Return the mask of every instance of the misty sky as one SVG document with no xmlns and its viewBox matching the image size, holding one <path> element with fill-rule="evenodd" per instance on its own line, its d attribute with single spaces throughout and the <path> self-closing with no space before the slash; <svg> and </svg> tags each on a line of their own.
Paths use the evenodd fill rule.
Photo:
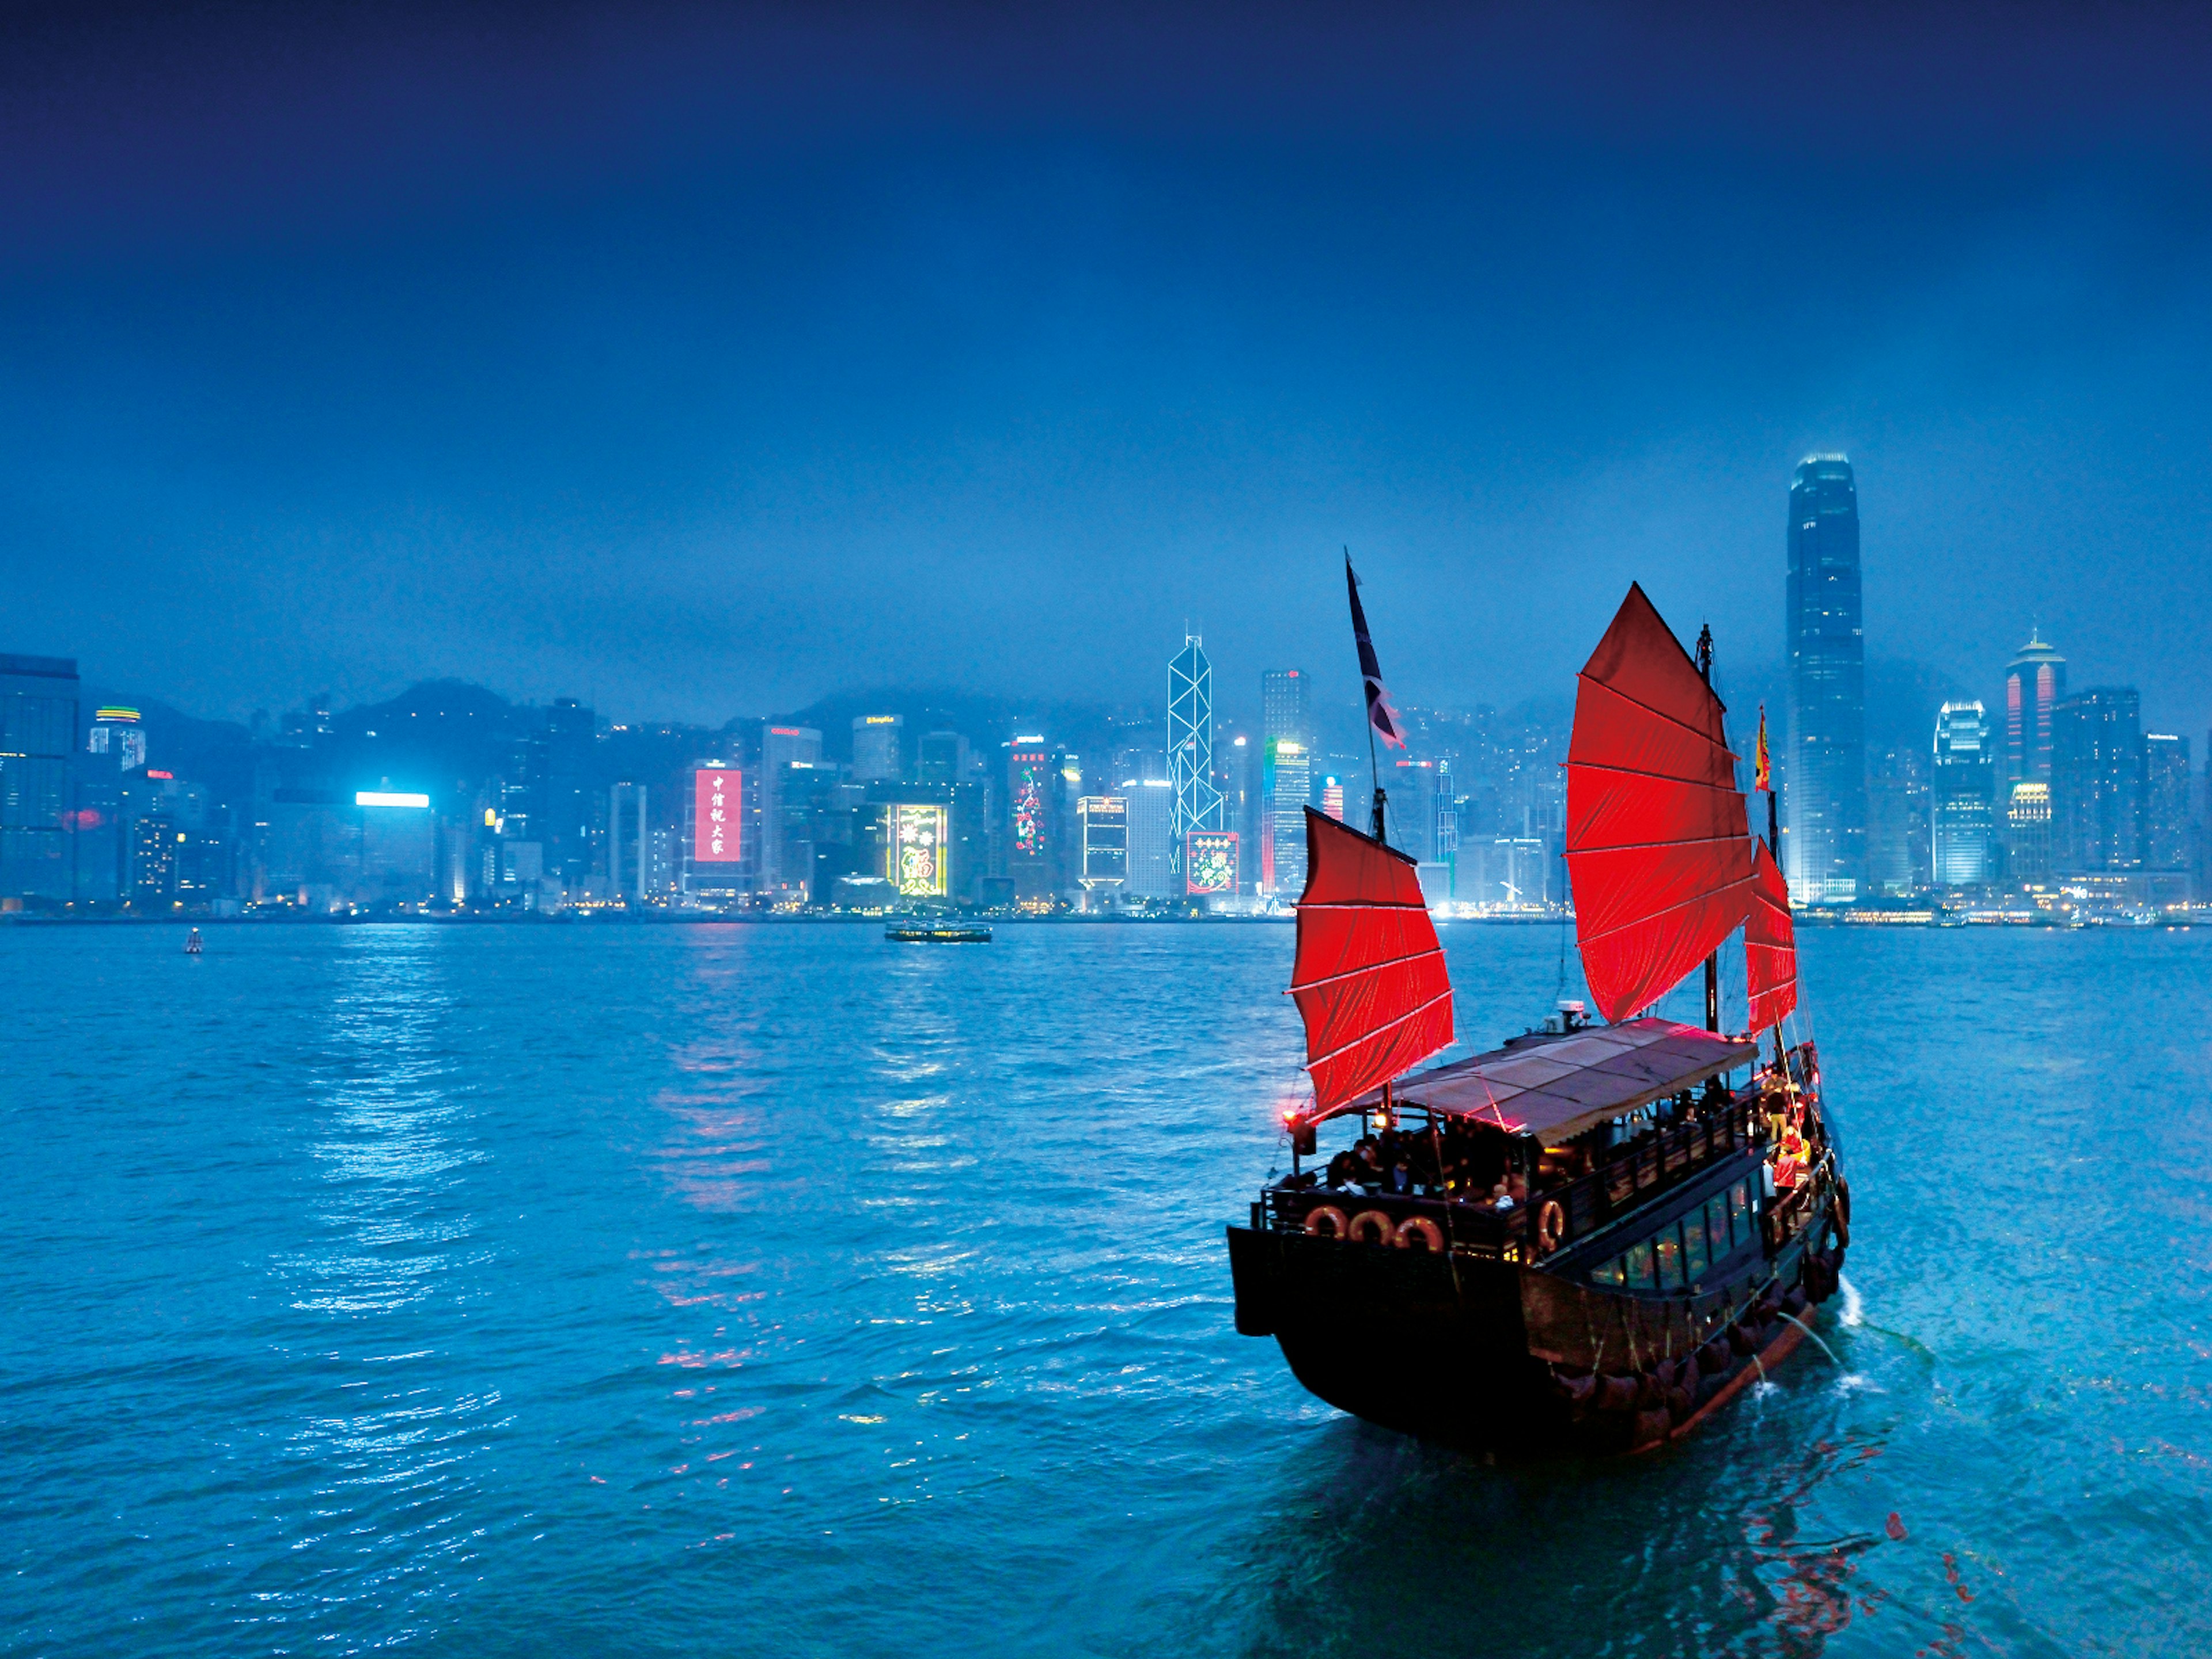
<svg viewBox="0 0 2212 1659">
<path fill-rule="evenodd" d="M 1778 660 L 1788 477 L 1808 448 L 1847 449 L 1860 470 L 1870 651 L 1923 660 L 1987 693 L 2033 618 L 2072 660 L 2074 682 L 2135 681 L 2152 725 L 2202 734 L 2212 716 L 2212 191 L 2208 26 L 2158 9 L 1256 9 L 1197 27 L 1164 8 L 714 9 L 568 6 L 11 11 L 0 73 L 0 649 L 76 655 L 88 678 L 214 715 L 459 675 L 518 697 L 586 695 L 612 715 L 721 720 L 887 682 L 1156 702 L 1184 620 L 1204 629 L 1232 713 L 1263 666 L 1301 664 L 1352 684 L 1337 549 L 1352 544 L 1393 691 L 1414 705 L 1561 694 L 1632 576 L 1686 635 L 1709 616 L 1735 661 Z"/>
</svg>

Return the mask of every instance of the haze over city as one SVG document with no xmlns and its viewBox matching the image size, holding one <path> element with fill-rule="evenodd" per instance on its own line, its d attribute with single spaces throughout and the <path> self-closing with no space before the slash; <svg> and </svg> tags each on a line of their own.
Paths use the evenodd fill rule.
<svg viewBox="0 0 2212 1659">
<path fill-rule="evenodd" d="M 1999 39 L 1947 12 L 1784 17 L 1723 8 L 1671 28 L 1613 8 L 1287 14 L 779 12 L 241 7 L 101 15 L 59 8 L 13 13 L 0 77 L 9 240 L 0 256 L 0 477 L 10 650 L 76 657 L 87 679 L 212 717 L 388 696 L 420 678 L 466 678 L 520 700 L 579 696 L 611 718 L 720 722 L 898 683 L 1115 705 L 1150 701 L 1186 622 L 1203 632 L 1224 688 L 1301 661 L 1349 699 L 1337 550 L 1352 546 L 1394 687 L 1426 706 L 1559 695 L 1632 576 L 1686 629 L 1712 621 L 1726 668 L 1779 671 L 1786 486 L 1802 453 L 1847 451 L 1859 477 L 1869 655 L 1917 662 L 1984 698 L 2033 623 L 2067 652 L 2075 684 L 2138 684 L 2148 724 L 2201 733 L 2212 714 L 2200 619 L 2212 594 L 2203 473 L 2212 403 L 2205 28 L 2161 12 L 2028 11 Z"/>
</svg>

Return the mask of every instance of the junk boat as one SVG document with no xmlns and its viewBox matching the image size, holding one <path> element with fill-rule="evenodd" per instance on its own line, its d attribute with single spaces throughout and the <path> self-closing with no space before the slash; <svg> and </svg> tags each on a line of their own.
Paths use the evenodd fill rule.
<svg viewBox="0 0 2212 1659">
<path fill-rule="evenodd" d="M 1265 1186 L 1228 1239 L 1240 1333 L 1274 1338 L 1300 1382 L 1330 1404 L 1381 1425 L 1472 1450 L 1515 1457 L 1639 1453 L 1681 1437 L 1790 1357 L 1838 1285 L 1849 1237 L 1849 1189 L 1838 1170 L 1813 1043 L 1784 1044 L 1784 1024 L 1796 1005 L 1796 957 L 1787 889 L 1771 852 L 1774 816 L 1762 716 L 1756 786 L 1769 793 L 1768 839 L 1752 836 L 1711 679 L 1709 630 L 1694 661 L 1634 586 L 1580 678 L 1568 768 L 1565 847 L 1581 959 L 1601 1024 L 1565 1000 L 1536 1029 L 1486 1053 L 1413 1072 L 1455 1040 L 1450 985 L 1412 859 L 1384 843 L 1380 788 L 1372 836 L 1307 810 L 1308 864 L 1291 992 L 1304 1020 L 1314 1099 L 1285 1113 L 1292 1172 Z M 1720 1030 L 1717 951 L 1742 928 L 1750 1014 L 1742 1035 Z M 1703 1029 L 1652 1016 L 1652 1006 L 1703 963 L 1706 994 Z M 1373 729 L 1391 741 L 1397 719 L 1382 692 L 1354 586 L 1352 598 Z M 1323 1130 L 1355 1143 L 1315 1169 Z"/>
</svg>

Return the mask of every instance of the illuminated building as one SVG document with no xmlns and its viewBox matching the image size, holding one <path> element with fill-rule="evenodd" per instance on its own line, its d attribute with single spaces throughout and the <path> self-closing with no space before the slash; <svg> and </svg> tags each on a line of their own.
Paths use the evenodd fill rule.
<svg viewBox="0 0 2212 1659">
<path fill-rule="evenodd" d="M 1267 817 L 1267 833 L 1263 847 L 1262 891 L 1270 896 L 1293 900 L 1304 888 L 1306 872 L 1306 835 L 1303 809 L 1310 799 L 1310 771 L 1304 745 L 1285 738 L 1267 739 L 1263 757 L 1263 801 Z"/>
<path fill-rule="evenodd" d="M 1127 801 L 1124 796 L 1084 796 L 1078 802 L 1081 849 L 1079 883 L 1087 896 L 1110 896 L 1123 885 L 1128 877 Z"/>
<path fill-rule="evenodd" d="M 1996 771 L 1993 735 L 1983 703 L 1945 702 L 1939 712 L 1935 731 L 1930 785 L 1931 884 L 1940 888 L 1973 888 L 1986 884 L 1992 878 Z"/>
<path fill-rule="evenodd" d="M 1187 634 L 1182 650 L 1170 663 L 1168 733 L 1169 775 L 1176 794 L 1170 832 L 1170 883 L 1183 876 L 1187 836 L 1193 832 L 1223 830 L 1223 797 L 1214 781 L 1213 738 L 1210 664 L 1198 635 Z"/>
<path fill-rule="evenodd" d="M 802 888 L 811 871 L 793 869 L 787 881 L 786 869 L 790 814 L 786 803 L 787 771 L 793 764 L 811 769 L 821 762 L 822 736 L 817 729 L 769 724 L 763 727 L 758 796 L 761 831 L 755 858 L 758 890 L 774 896 L 793 886 Z"/>
<path fill-rule="evenodd" d="M 1342 781 L 1338 777 L 1331 776 L 1325 779 L 1321 792 L 1321 809 L 1328 817 L 1340 823 L 1344 820 L 1345 792 Z"/>
<path fill-rule="evenodd" d="M 1437 762 L 1432 849 L 1435 859 L 1445 867 L 1444 896 L 1455 896 L 1457 882 L 1458 804 L 1455 792 L 1450 762 L 1447 759 Z"/>
<path fill-rule="evenodd" d="M 1190 831 L 1185 839 L 1185 894 L 1194 896 L 1235 894 L 1241 882 L 1239 836 L 1234 831 Z"/>
<path fill-rule="evenodd" d="M 1119 787 L 1126 805 L 1127 877 L 1124 891 L 1132 897 L 1166 900 L 1178 890 L 1171 882 L 1169 841 L 1171 833 L 1174 788 L 1167 778 L 1133 779 Z"/>
<path fill-rule="evenodd" d="M 95 710 L 93 722 L 88 729 L 86 753 L 109 757 L 116 770 L 126 772 L 141 769 L 149 763 L 145 734 L 138 708 L 120 705 L 100 707 Z"/>
<path fill-rule="evenodd" d="M 1017 734 L 1008 744 L 1006 866 L 1017 903 L 1035 904 L 1050 901 L 1057 884 L 1054 878 L 1054 854 L 1052 835 L 1054 799 L 1058 789 L 1057 769 L 1042 733 Z"/>
<path fill-rule="evenodd" d="M 1854 473 L 1846 456 L 1808 456 L 1798 465 L 1790 495 L 1789 561 L 1784 635 L 1790 665 L 1787 790 L 1782 804 L 1785 829 L 1783 863 L 1793 896 L 1803 904 L 1850 902 L 1863 877 L 1866 812 L 1863 744 L 1864 684 L 1859 522 Z"/>
<path fill-rule="evenodd" d="M 2142 861 L 2144 747 L 2139 725 L 2139 697 L 2134 688 L 2093 688 L 2060 702 L 2053 710 L 2051 784 L 2053 872 L 2061 876 L 2139 868 Z"/>
<path fill-rule="evenodd" d="M 860 782 L 897 781 L 902 778 L 903 718 L 898 714 L 880 714 L 855 716 L 852 722 L 852 779 Z"/>
<path fill-rule="evenodd" d="M 897 802 L 884 806 L 884 877 L 902 899 L 945 898 L 950 894 L 949 862 L 950 816 L 946 806 L 932 803 Z"/>
<path fill-rule="evenodd" d="M 2189 857 L 2191 763 L 2187 738 L 2174 735 L 2147 733 L 2144 738 L 2145 761 L 2144 861 L 2148 868 L 2166 871 L 2185 869 Z"/>
<path fill-rule="evenodd" d="M 1278 827 L 1279 807 L 1274 744 L 1288 741 L 1305 763 L 1309 787 L 1310 783 L 1310 676 L 1297 668 L 1263 672 L 1261 690 L 1262 720 L 1259 744 L 1256 837 L 1260 853 L 1258 886 L 1261 894 L 1273 895 L 1282 886 L 1276 870 L 1277 852 L 1286 838 Z M 1306 797 L 1292 800 L 1285 795 L 1292 824 L 1289 835 L 1299 849 L 1299 881 L 1291 896 L 1303 886 L 1304 807 Z"/>
<path fill-rule="evenodd" d="M 72 770 L 77 744 L 79 680 L 74 659 L 0 653 L 0 903 L 14 909 L 27 902 L 66 903 L 73 895 Z"/>
<path fill-rule="evenodd" d="M 1929 786 L 1930 753 L 1914 743 L 1881 747 L 1870 755 L 1868 766 L 1866 890 L 1876 896 L 1905 897 L 1921 892 L 1927 885 L 1931 870 Z"/>
<path fill-rule="evenodd" d="M 2023 780 L 2009 785 L 2007 813 L 2007 867 L 2010 880 L 2025 887 L 2048 884 L 2052 876 L 2051 787 L 2049 783 Z"/>
<path fill-rule="evenodd" d="M 1474 840 L 1461 850 L 1460 896 L 1485 905 L 1509 909 L 1539 907 L 1551 902 L 1550 878 L 1555 860 L 1552 848 L 1540 838 L 1499 836 Z"/>
<path fill-rule="evenodd" d="M 2052 713 L 2065 695 L 2066 660 L 2032 630 L 2030 641 L 2021 647 L 2008 666 L 2005 681 L 2005 774 L 2008 782 L 2026 780 L 2048 783 L 2051 775 Z"/>
</svg>

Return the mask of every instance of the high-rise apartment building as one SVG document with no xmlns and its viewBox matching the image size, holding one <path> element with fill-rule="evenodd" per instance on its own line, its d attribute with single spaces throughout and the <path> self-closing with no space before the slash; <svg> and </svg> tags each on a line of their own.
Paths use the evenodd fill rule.
<svg viewBox="0 0 2212 1659">
<path fill-rule="evenodd" d="M 2008 666 L 2005 682 L 2005 780 L 2049 782 L 2051 773 L 2052 711 L 2065 695 L 2066 660 L 2032 629 L 2030 641 L 2023 645 Z"/>
<path fill-rule="evenodd" d="M 894 782 L 902 781 L 903 719 L 899 714 L 882 714 L 855 716 L 852 722 L 852 779 L 857 782 Z"/>
<path fill-rule="evenodd" d="M 2139 696 L 2134 688 L 2099 687 L 2062 700 L 2053 710 L 2051 789 L 2052 862 L 2058 875 L 2139 869 L 2142 862 L 2145 751 L 2139 725 Z"/>
<path fill-rule="evenodd" d="M 1310 676 L 1297 668 L 1263 672 L 1261 691 L 1261 726 L 1256 759 L 1258 773 L 1255 831 L 1259 854 L 1256 875 L 1260 892 L 1271 896 L 1280 888 L 1276 866 L 1276 849 L 1293 838 L 1301 850 L 1299 886 L 1303 886 L 1304 797 L 1290 803 L 1288 827 L 1278 825 L 1279 781 L 1276 764 L 1277 744 L 1289 743 L 1310 786 L 1311 775 Z"/>
<path fill-rule="evenodd" d="M 1996 769 L 1992 732 L 1983 703 L 1945 702 L 1939 713 L 1935 732 L 1930 782 L 1932 885 L 1940 888 L 1974 888 L 1988 884 L 1994 874 Z"/>
<path fill-rule="evenodd" d="M 953 731 L 938 730 L 924 735 L 915 747 L 915 780 L 921 782 L 950 785 L 969 781 L 969 746 L 965 737 Z"/>
<path fill-rule="evenodd" d="M 1042 732 L 1014 734 L 1007 747 L 1007 778 L 1006 875 L 1013 881 L 1016 902 L 1034 907 L 1051 904 L 1059 884 L 1056 878 L 1058 812 L 1063 782 L 1051 746 Z"/>
<path fill-rule="evenodd" d="M 1268 738 L 1263 756 L 1263 799 L 1268 830 L 1262 848 L 1262 892 L 1285 900 L 1295 899 L 1304 890 L 1306 874 L 1306 834 L 1304 811 L 1310 798 L 1310 763 L 1305 746 L 1288 738 Z"/>
<path fill-rule="evenodd" d="M 811 872 L 786 869 L 788 769 L 794 764 L 811 769 L 821 764 L 822 735 L 818 729 L 769 724 L 763 727 L 757 797 L 761 831 L 757 843 L 756 878 L 758 891 L 774 896 L 787 886 L 805 884 Z"/>
<path fill-rule="evenodd" d="M 1210 664 L 1199 635 L 1187 634 L 1182 649 L 1170 665 L 1168 731 L 1169 774 L 1174 793 L 1170 844 L 1170 878 L 1179 886 L 1185 873 L 1186 837 L 1194 831 L 1220 831 L 1224 828 L 1223 795 L 1215 780 Z"/>
<path fill-rule="evenodd" d="M 2147 868 L 2168 872 L 2185 869 L 2189 864 L 2191 763 L 2188 738 L 2180 736 L 2148 732 L 2143 738 L 2145 753 L 2144 861 Z"/>
<path fill-rule="evenodd" d="M 1914 743 L 1873 747 L 1868 761 L 1866 862 L 1863 896 L 1897 897 L 1917 893 L 1928 884 L 1930 871 L 1929 753 L 1921 744 Z"/>
<path fill-rule="evenodd" d="M 1784 867 L 1793 893 L 1802 903 L 1847 902 L 1857 896 L 1865 862 L 1864 680 L 1859 520 L 1853 469 L 1845 455 L 1808 456 L 1798 465 L 1790 495 L 1789 554 L 1785 627 L 1790 672 L 1789 760 Z"/>
<path fill-rule="evenodd" d="M 24 902 L 66 903 L 73 895 L 72 767 L 77 745 L 79 678 L 74 659 L 0 653 L 0 901 L 15 908 Z"/>
<path fill-rule="evenodd" d="M 1262 708 L 1261 740 L 1287 738 L 1310 750 L 1312 744 L 1310 696 L 1310 676 L 1296 668 L 1263 672 L 1262 678 Z"/>
</svg>

